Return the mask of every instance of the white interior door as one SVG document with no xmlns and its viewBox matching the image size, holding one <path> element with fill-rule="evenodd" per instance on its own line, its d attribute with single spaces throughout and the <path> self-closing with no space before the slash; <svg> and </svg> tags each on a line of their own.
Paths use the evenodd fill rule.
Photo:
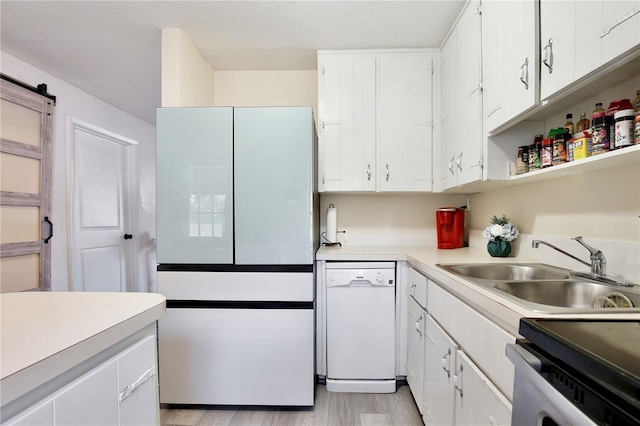
<svg viewBox="0 0 640 426">
<path fill-rule="evenodd" d="M 130 147 L 136 142 L 115 136 L 107 132 L 88 125 L 75 123 L 73 127 L 73 169 L 72 202 L 73 206 L 72 271 L 72 287 L 74 291 L 98 291 L 113 292 L 126 291 L 132 288 L 134 237 L 130 209 L 129 173 Z"/>
</svg>

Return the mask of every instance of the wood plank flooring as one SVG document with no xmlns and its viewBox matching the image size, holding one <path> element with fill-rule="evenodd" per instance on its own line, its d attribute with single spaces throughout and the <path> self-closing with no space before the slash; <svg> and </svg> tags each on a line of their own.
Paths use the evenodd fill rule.
<svg viewBox="0 0 640 426">
<path fill-rule="evenodd" d="M 317 385 L 315 404 L 313 408 L 265 408 L 223 407 L 218 409 L 192 408 L 160 408 L 161 426 L 358 426 L 424 426 L 421 417 L 408 386 L 400 386 L 395 394 L 372 394 L 327 392 L 325 385 Z"/>
</svg>

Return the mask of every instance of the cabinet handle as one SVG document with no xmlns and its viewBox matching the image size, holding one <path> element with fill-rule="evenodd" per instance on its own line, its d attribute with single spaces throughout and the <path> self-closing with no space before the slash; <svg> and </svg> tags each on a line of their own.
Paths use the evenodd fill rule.
<svg viewBox="0 0 640 426">
<path fill-rule="evenodd" d="M 500 107 L 502 106 L 498 106 L 498 107 L 494 109 L 488 114 L 487 113 L 487 117 L 489 117 L 495 113 L 502 108 Z"/>
<path fill-rule="evenodd" d="M 343 179 L 339 178 L 332 178 L 334 179 L 326 178 L 325 180 L 325 176 L 323 173 L 322 178 L 322 183 L 325 184 L 325 182 L 334 181 L 340 181 Z"/>
<path fill-rule="evenodd" d="M 461 397 L 463 397 L 462 380 L 463 365 L 460 365 L 460 369 L 455 372 L 453 380 L 454 384 L 454 388 L 459 392 Z"/>
<path fill-rule="evenodd" d="M 631 18 L 637 14 L 640 13 L 640 8 L 638 8 L 631 11 L 626 15 L 624 15 L 618 19 L 618 21 L 614 24 L 605 29 L 599 37 L 600 38 L 602 38 L 606 36 L 615 28 Z"/>
<path fill-rule="evenodd" d="M 457 166 L 461 173 L 463 170 L 461 163 L 463 154 L 464 153 L 459 153 L 461 154 L 457 157 L 456 162 Z"/>
<path fill-rule="evenodd" d="M 154 365 L 144 373 L 132 384 L 127 386 L 120 392 L 119 397 L 120 402 L 129 397 L 137 388 L 148 380 L 152 377 L 156 375 L 156 366 Z"/>
<path fill-rule="evenodd" d="M 454 176 L 454 170 L 453 165 L 454 161 L 454 157 L 452 157 L 448 164 L 448 168 L 452 176 L 453 174 Z"/>
<path fill-rule="evenodd" d="M 525 60 L 524 64 L 520 67 L 520 80 L 525 86 L 525 90 L 528 90 L 529 85 L 528 80 L 528 62 L 529 64 L 528 57 Z"/>
<path fill-rule="evenodd" d="M 447 373 L 447 377 L 450 377 L 450 369 L 449 364 L 450 366 L 449 358 L 451 353 L 451 349 L 449 348 L 447 352 L 443 355 L 441 363 L 442 365 L 443 370 Z"/>
<path fill-rule="evenodd" d="M 367 164 L 367 173 L 366 171 L 367 176 L 367 180 L 370 181 L 371 179 L 371 165 L 369 164 Z"/>
<path fill-rule="evenodd" d="M 420 322 L 421 322 L 423 318 L 421 315 L 416 322 L 416 330 L 420 336 L 421 338 L 423 334 L 420 328 Z"/>
<path fill-rule="evenodd" d="M 543 63 L 548 69 L 550 74 L 552 73 L 553 69 L 553 52 L 552 48 L 553 40 L 554 39 L 550 38 L 548 44 L 544 47 L 543 52 Z"/>
<path fill-rule="evenodd" d="M 388 182 L 390 178 L 390 175 L 389 166 L 390 165 L 386 164 L 386 181 Z"/>
</svg>

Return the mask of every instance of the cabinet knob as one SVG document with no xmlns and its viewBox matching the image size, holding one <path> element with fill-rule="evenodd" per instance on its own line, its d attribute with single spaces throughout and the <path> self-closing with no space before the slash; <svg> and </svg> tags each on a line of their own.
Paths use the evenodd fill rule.
<svg viewBox="0 0 640 426">
<path fill-rule="evenodd" d="M 124 234 L 124 239 L 127 240 L 132 239 L 133 237 L 133 235 L 131 234 Z"/>
</svg>

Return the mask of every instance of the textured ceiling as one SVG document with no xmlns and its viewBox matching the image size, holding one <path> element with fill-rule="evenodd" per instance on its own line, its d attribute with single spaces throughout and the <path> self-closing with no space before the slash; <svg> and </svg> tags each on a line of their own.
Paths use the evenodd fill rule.
<svg viewBox="0 0 640 426">
<path fill-rule="evenodd" d="M 331 49 L 439 47 L 462 7 L 465 0 L 431 1 L 97 1 L 15 1 L 1 0 L 0 5 L 0 49 L 152 124 L 155 120 L 155 108 L 160 106 L 161 66 L 161 30 L 167 28 L 181 28 L 215 70 L 316 70 L 316 49 Z"/>
</svg>

